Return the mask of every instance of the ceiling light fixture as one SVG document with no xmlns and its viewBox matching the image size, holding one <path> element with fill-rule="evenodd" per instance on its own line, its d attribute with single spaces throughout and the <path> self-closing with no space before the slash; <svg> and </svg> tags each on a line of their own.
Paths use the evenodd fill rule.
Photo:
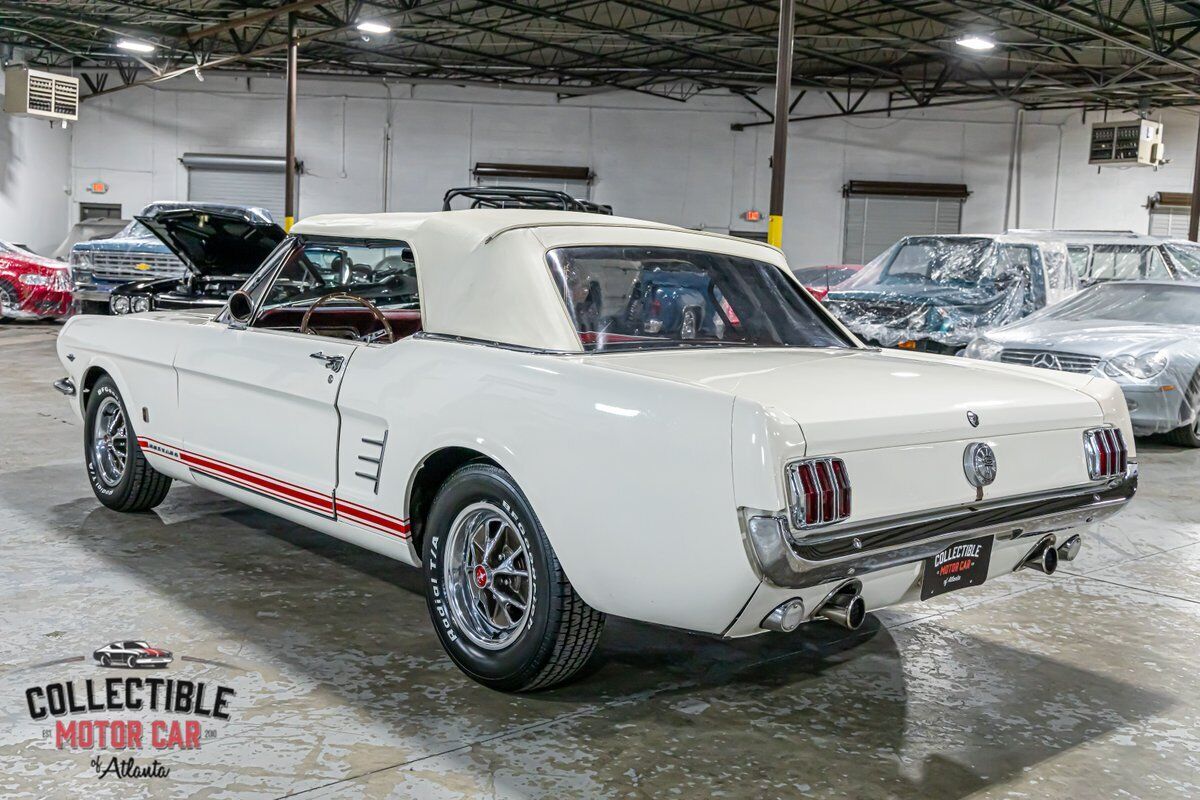
<svg viewBox="0 0 1200 800">
<path fill-rule="evenodd" d="M 989 36 L 977 34 L 970 34 L 962 36 L 955 41 L 957 45 L 964 48 L 977 51 L 987 51 L 995 48 L 996 42 Z"/>
<path fill-rule="evenodd" d="M 120 49 L 137 53 L 150 53 L 155 51 L 156 47 L 152 44 L 140 41 L 127 39 L 117 41 L 116 46 Z"/>
<path fill-rule="evenodd" d="M 392 27 L 382 22 L 372 21 L 364 21 L 357 24 L 357 30 L 363 33 L 374 34 L 386 34 L 392 31 Z"/>
</svg>

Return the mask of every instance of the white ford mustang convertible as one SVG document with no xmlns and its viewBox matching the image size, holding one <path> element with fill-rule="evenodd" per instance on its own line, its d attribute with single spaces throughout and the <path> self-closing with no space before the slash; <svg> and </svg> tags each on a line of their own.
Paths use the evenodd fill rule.
<svg viewBox="0 0 1200 800">
<path fill-rule="evenodd" d="M 62 330 L 57 349 L 68 376 L 57 382 L 83 418 L 86 465 L 98 500 L 117 511 L 146 511 L 162 501 L 173 479 L 191 483 L 423 569 L 433 625 L 453 661 L 480 683 L 509 691 L 548 687 L 571 678 L 594 650 L 607 614 L 724 637 L 793 630 L 814 619 L 857 628 L 869 610 L 958 590 L 1027 566 L 1050 573 L 1081 546 L 1071 527 L 1107 517 L 1129 502 L 1138 482 L 1129 418 L 1120 389 L 1106 379 L 865 347 L 797 284 L 778 250 L 763 244 L 646 222 L 565 212 L 475 210 L 438 213 L 318 216 L 299 223 L 222 310 L 74 317 Z M 184 242 L 191 258 L 237 258 L 236 244 L 200 219 Z"/>
</svg>

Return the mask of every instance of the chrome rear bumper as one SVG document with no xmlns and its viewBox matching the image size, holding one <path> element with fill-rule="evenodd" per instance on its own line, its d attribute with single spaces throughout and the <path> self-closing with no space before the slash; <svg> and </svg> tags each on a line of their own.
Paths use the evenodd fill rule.
<svg viewBox="0 0 1200 800">
<path fill-rule="evenodd" d="M 785 517 L 774 515 L 753 516 L 743 524 L 747 548 L 763 581 L 781 588 L 805 588 L 841 579 L 858 578 L 865 574 L 928 558 L 958 540 L 991 534 L 1001 541 L 1035 537 L 1106 519 L 1121 510 L 1136 493 L 1138 471 L 1136 462 L 1131 462 L 1125 475 L 1108 481 L 1066 489 L 1020 496 L 849 526 L 798 541 L 791 537 Z"/>
</svg>

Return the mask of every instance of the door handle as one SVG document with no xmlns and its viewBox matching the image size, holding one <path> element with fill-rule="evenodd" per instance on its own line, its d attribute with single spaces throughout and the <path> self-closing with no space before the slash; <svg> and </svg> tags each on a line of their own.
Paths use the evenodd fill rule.
<svg viewBox="0 0 1200 800">
<path fill-rule="evenodd" d="M 341 355 L 327 355 L 320 351 L 310 354 L 310 358 L 318 359 L 324 362 L 325 367 L 335 373 L 340 371 L 344 363 L 345 357 Z"/>
</svg>

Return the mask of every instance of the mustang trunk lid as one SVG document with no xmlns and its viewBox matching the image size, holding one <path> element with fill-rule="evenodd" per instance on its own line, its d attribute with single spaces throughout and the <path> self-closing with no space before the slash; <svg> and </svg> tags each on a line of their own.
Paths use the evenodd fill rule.
<svg viewBox="0 0 1200 800">
<path fill-rule="evenodd" d="M 758 402 L 787 414 L 803 428 L 808 456 L 949 441 L 977 436 L 981 438 L 1100 425 L 1103 418 L 1099 402 L 1077 389 L 1087 385 L 1092 378 L 1055 373 L 1013 374 L 1013 369 L 989 364 L 978 370 L 942 357 L 851 349 L 746 350 L 733 348 L 612 354 L 586 357 L 594 365 L 700 385 Z M 980 419 L 978 434 L 968 421 L 968 410 Z"/>
</svg>

